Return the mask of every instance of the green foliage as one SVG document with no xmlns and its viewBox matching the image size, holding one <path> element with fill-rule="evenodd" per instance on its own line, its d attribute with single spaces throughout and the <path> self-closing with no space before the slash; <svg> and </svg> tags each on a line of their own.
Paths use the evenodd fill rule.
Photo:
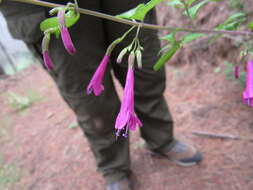
<svg viewBox="0 0 253 190">
<path fill-rule="evenodd" d="M 189 33 L 191 34 L 187 34 L 182 37 L 181 42 L 182 45 L 189 43 L 200 38 L 205 36 L 205 34 L 199 33 Z M 169 43 L 172 44 L 176 42 L 177 41 L 175 36 L 176 34 L 176 32 L 173 32 L 169 34 L 160 38 L 161 40 L 165 40 Z"/>
<path fill-rule="evenodd" d="M 176 42 L 174 43 L 173 43 L 171 48 L 163 55 L 162 55 L 154 66 L 153 68 L 156 72 L 157 71 L 162 67 L 163 67 L 165 63 L 169 61 L 181 46 L 181 42 Z"/>
<path fill-rule="evenodd" d="M 6 137 L 6 136 L 8 132 L 9 127 L 12 125 L 13 121 L 8 115 L 8 117 L 6 116 L 7 117 L 2 117 L 0 120 L 0 140 L 1 140 L 0 142 L 3 140 L 2 137 Z"/>
<path fill-rule="evenodd" d="M 201 37 L 205 36 L 205 34 L 198 33 L 194 33 L 188 34 L 183 36 L 181 40 L 177 41 L 176 38 L 176 32 L 173 32 L 169 34 L 160 38 L 161 40 L 165 40 L 169 43 L 160 50 L 159 54 L 164 51 L 167 50 L 167 52 L 162 55 L 153 68 L 157 71 L 158 70 L 167 62 L 171 59 L 176 52 L 184 45 L 193 41 Z"/>
<path fill-rule="evenodd" d="M 241 12 L 237 13 L 236 13 L 228 17 L 224 23 L 220 24 L 216 27 L 216 29 L 221 30 L 235 30 L 240 26 L 242 22 L 246 21 L 246 14 Z"/>
<path fill-rule="evenodd" d="M 171 6 L 175 8 L 184 8 L 184 4 L 180 1 L 182 0 L 169 0 L 169 2 L 165 3 L 169 6 Z"/>
<path fill-rule="evenodd" d="M 11 187 L 15 185 L 20 179 L 21 175 L 21 173 L 18 167 L 14 164 L 6 164 L 3 159 L 4 158 L 0 157 L 0 189 L 12 189 Z"/>
<path fill-rule="evenodd" d="M 148 3 L 144 4 L 143 3 L 138 5 L 138 6 L 128 11 L 116 16 L 117 17 L 126 19 L 135 20 L 144 21 L 144 19 L 147 13 L 157 5 L 163 1 L 165 0 L 150 0 Z"/>
<path fill-rule="evenodd" d="M 187 4 L 189 8 L 193 3 L 197 1 L 198 0 L 187 0 Z"/>
<path fill-rule="evenodd" d="M 8 101 L 10 105 L 14 110 L 18 111 L 22 111 L 28 108 L 36 102 L 42 99 L 41 98 L 41 97 L 38 93 L 31 91 L 29 92 L 28 92 L 26 96 L 23 96 L 13 92 L 8 93 Z"/>
<path fill-rule="evenodd" d="M 204 0 L 199 2 L 195 4 L 195 2 L 198 0 L 169 0 L 169 2 L 167 2 L 167 5 L 170 6 L 177 8 L 183 8 L 186 10 L 183 13 L 183 14 L 188 16 L 192 19 L 194 19 L 198 16 L 197 15 L 201 8 L 208 4 L 210 2 L 216 2 L 220 0 Z"/>
<path fill-rule="evenodd" d="M 56 34 L 57 37 L 60 33 L 60 29 L 59 27 L 58 18 L 56 17 L 51 17 L 41 22 L 40 27 L 41 31 L 45 32 L 46 31 L 50 29 L 54 29 L 54 33 Z M 73 25 L 79 20 L 80 16 L 80 14 L 76 14 L 75 11 L 71 10 L 70 10 L 65 13 L 65 19 L 66 25 L 67 27 L 71 27 Z"/>
<path fill-rule="evenodd" d="M 186 35 L 185 35 L 182 40 L 182 44 L 186 44 L 198 39 L 205 36 L 205 34 L 199 33 L 191 33 Z"/>
<path fill-rule="evenodd" d="M 193 3 L 197 1 L 198 0 L 168 0 L 168 2 L 166 4 L 173 7 L 178 8 L 185 8 L 185 6 L 188 7 L 190 7 Z"/>
<path fill-rule="evenodd" d="M 225 69 L 224 73 L 225 73 L 227 79 L 233 79 L 234 77 L 233 70 L 234 72 L 234 65 L 228 62 L 223 63 L 225 64 Z"/>
<path fill-rule="evenodd" d="M 246 72 L 242 71 L 239 72 L 239 78 L 237 79 L 235 78 L 234 73 L 234 64 L 228 62 L 224 62 L 225 68 L 224 72 L 226 76 L 226 79 L 229 80 L 235 80 L 239 82 L 240 82 L 240 84 L 244 86 L 245 84 L 246 76 Z"/>
<path fill-rule="evenodd" d="M 196 18 L 198 13 L 200 9 L 210 2 L 210 0 L 206 0 L 202 1 L 195 5 L 189 8 L 188 11 L 189 15 L 187 16 L 189 16 L 194 19 Z M 185 12 L 184 14 L 187 15 L 186 11 Z"/>
<path fill-rule="evenodd" d="M 244 9 L 244 5 L 242 0 L 228 0 L 228 2 L 231 8 L 239 10 L 243 10 Z"/>
<path fill-rule="evenodd" d="M 252 30 L 253 30 L 253 21 L 252 21 L 248 23 L 247 27 Z"/>
<path fill-rule="evenodd" d="M 159 39 L 164 40 L 165 40 L 169 43 L 173 43 L 172 44 L 176 42 L 176 32 L 173 32 L 169 33 L 170 34 L 164 36 Z"/>
</svg>

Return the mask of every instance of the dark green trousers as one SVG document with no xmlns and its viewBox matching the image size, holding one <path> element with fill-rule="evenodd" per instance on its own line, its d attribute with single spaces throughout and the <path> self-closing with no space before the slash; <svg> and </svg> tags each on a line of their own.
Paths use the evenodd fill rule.
<svg viewBox="0 0 253 190">
<path fill-rule="evenodd" d="M 105 90 L 100 96 L 86 95 L 85 90 L 93 74 L 98 66 L 104 55 L 108 45 L 114 40 L 119 37 L 131 27 L 129 26 L 109 21 L 86 15 L 82 15 L 78 23 L 70 29 L 71 36 L 78 51 L 74 56 L 68 55 L 62 44 L 61 40 L 52 39 L 50 46 L 50 54 L 56 68 L 50 73 L 57 85 L 60 93 L 69 106 L 76 114 L 79 124 L 88 140 L 95 157 L 98 169 L 104 176 L 109 183 L 120 179 L 129 174 L 130 169 L 129 146 L 129 139 L 121 137 L 116 140 L 114 126 L 116 117 L 120 108 L 120 101 L 115 90 L 110 70 L 112 70 L 123 87 L 124 87 L 127 69 L 127 62 L 125 61 L 121 64 L 116 64 L 116 58 L 120 50 L 130 43 L 135 33 L 133 33 L 116 48 L 111 57 L 111 63 L 105 75 L 104 82 Z M 141 135 L 150 150 L 160 152 L 164 152 L 168 151 L 173 141 L 173 123 L 166 103 L 163 94 L 165 87 L 165 72 L 163 69 L 157 72 L 152 70 L 152 66 L 156 62 L 160 44 L 155 31 L 147 30 L 141 30 L 140 36 L 141 44 L 144 48 L 143 61 L 143 69 L 135 69 L 135 108 L 136 112 L 143 124 L 141 131 Z M 93 0 L 91 1 L 79 1 L 81 7 L 102 12 L 113 15 L 116 15 L 134 7 L 143 1 L 121 0 Z M 155 12 L 152 12 L 146 16 L 146 22 L 151 23 L 156 23 L 156 19 Z"/>
</svg>

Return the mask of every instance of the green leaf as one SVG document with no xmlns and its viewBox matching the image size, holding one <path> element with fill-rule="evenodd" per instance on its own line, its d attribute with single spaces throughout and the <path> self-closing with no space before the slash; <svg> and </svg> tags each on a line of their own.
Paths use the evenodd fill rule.
<svg viewBox="0 0 253 190">
<path fill-rule="evenodd" d="M 156 72 L 157 71 L 163 66 L 164 66 L 165 63 L 170 60 L 177 51 L 181 46 L 181 43 L 179 42 L 175 42 L 177 43 L 174 43 L 172 47 L 162 56 L 160 58 L 154 66 L 153 68 Z"/>
<path fill-rule="evenodd" d="M 198 0 L 188 0 L 187 3 L 188 6 L 190 6 L 196 1 Z"/>
<path fill-rule="evenodd" d="M 172 44 L 176 42 L 176 37 L 175 39 L 176 32 L 173 32 L 169 34 L 160 38 L 161 40 L 165 40 L 169 42 L 169 43 L 173 43 Z"/>
<path fill-rule="evenodd" d="M 56 29 L 57 27 L 56 33 L 59 32 L 59 27 L 58 18 L 56 17 L 53 17 L 49 18 L 41 22 L 40 27 L 41 30 L 44 31 L 48 30 L 49 29 L 54 28 Z M 74 14 L 76 13 L 72 10 L 70 10 L 65 13 L 65 18 L 66 26 L 69 27 L 70 27 L 76 23 L 79 19 L 80 18 L 80 14 Z"/>
<path fill-rule="evenodd" d="M 240 18 L 242 18 L 246 16 L 245 13 L 239 12 L 240 13 L 236 13 L 228 17 L 228 19 L 224 22 L 230 22 Z"/>
<path fill-rule="evenodd" d="M 253 29 L 253 21 L 249 22 L 251 23 L 248 23 L 247 27 L 250 29 Z"/>
<path fill-rule="evenodd" d="M 206 0 L 202 1 L 199 3 L 195 5 L 190 8 L 189 9 L 189 16 L 194 19 L 196 18 L 198 13 L 200 9 L 201 8 L 206 5 L 206 4 L 210 2 L 210 0 Z M 184 15 L 187 15 L 187 13 L 185 10 Z"/>
<path fill-rule="evenodd" d="M 133 20 L 131 19 L 139 20 L 143 21 L 145 17 L 145 13 L 144 10 L 145 4 L 139 4 L 138 6 L 133 9 L 130 10 L 121 14 L 116 16 L 117 17 L 127 19 Z"/>
<path fill-rule="evenodd" d="M 224 23 L 220 24 L 216 27 L 216 29 L 221 30 L 234 30 L 238 28 L 241 24 L 243 22 L 246 20 L 246 16 L 245 13 L 236 13 L 228 17 Z"/>
<path fill-rule="evenodd" d="M 151 0 L 145 5 L 145 9 L 147 13 L 148 12 L 152 9 L 157 5 L 163 1 L 165 0 Z"/>
<path fill-rule="evenodd" d="M 165 4 L 169 5 L 167 6 L 171 6 L 177 8 L 184 8 L 184 4 L 180 1 L 182 0 L 171 0 Z"/>
<path fill-rule="evenodd" d="M 132 20 L 134 19 L 135 20 L 144 21 L 144 19 L 147 13 L 158 4 L 162 2 L 163 1 L 165 0 L 150 0 L 148 3 L 144 4 L 143 3 L 138 5 L 138 6 L 128 11 L 116 16 L 116 17 L 121 18 Z"/>
<path fill-rule="evenodd" d="M 201 37 L 205 36 L 205 34 L 199 33 L 194 33 L 186 35 L 183 37 L 182 44 L 186 44 L 195 40 Z"/>
</svg>

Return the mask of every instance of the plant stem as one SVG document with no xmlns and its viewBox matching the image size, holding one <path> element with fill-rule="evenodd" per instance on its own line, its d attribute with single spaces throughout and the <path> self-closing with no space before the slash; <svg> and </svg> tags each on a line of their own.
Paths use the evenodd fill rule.
<svg viewBox="0 0 253 190">
<path fill-rule="evenodd" d="M 253 36 L 253 32 L 243 31 L 235 31 L 221 30 L 201 29 L 192 29 L 188 28 L 174 27 L 158 25 L 150 24 L 146 24 L 139 22 L 134 22 L 129 20 L 123 19 L 113 16 L 95 11 L 90 10 L 82 8 L 78 8 L 78 12 L 84 14 L 93 16 L 121 23 L 134 26 L 140 26 L 143 28 L 154 30 L 164 30 L 182 32 L 197 33 L 218 34 L 237 35 L 249 36 Z M 42 1 L 38 0 L 9 0 L 11 1 L 20 2 L 30 4 L 47 7 L 53 8 L 58 7 L 65 6 L 65 5 L 47 2 Z"/>
<path fill-rule="evenodd" d="M 184 6 L 186 13 L 189 18 L 193 28 L 195 28 L 195 24 L 193 19 L 190 14 L 189 9 L 189 7 L 186 1 L 184 0 L 182 0 L 182 2 Z"/>
</svg>

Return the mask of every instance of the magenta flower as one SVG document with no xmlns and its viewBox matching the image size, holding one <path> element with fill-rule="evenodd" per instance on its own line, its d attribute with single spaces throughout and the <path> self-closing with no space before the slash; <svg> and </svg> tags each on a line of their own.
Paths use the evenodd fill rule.
<svg viewBox="0 0 253 190">
<path fill-rule="evenodd" d="M 246 87 L 243 93 L 243 102 L 248 105 L 253 107 L 253 100 L 252 102 L 253 98 L 253 61 L 248 61 L 247 66 L 246 84 Z"/>
<path fill-rule="evenodd" d="M 129 128 L 131 130 L 136 130 L 137 125 L 138 126 L 141 127 L 142 125 L 141 121 L 138 118 L 135 112 L 134 111 L 134 70 L 132 66 L 129 66 L 127 74 L 126 83 L 124 90 L 123 98 L 121 106 L 120 111 L 116 119 L 115 127 L 117 131 L 116 132 L 116 136 L 120 136 L 122 130 L 123 131 L 124 131 L 122 135 L 125 137 L 127 137 L 128 132 Z"/>
<path fill-rule="evenodd" d="M 234 69 L 234 75 L 236 79 L 238 79 L 240 75 L 240 67 L 239 66 L 235 66 Z"/>
<path fill-rule="evenodd" d="M 43 54 L 44 65 L 45 65 L 48 70 L 53 70 L 54 67 L 51 59 L 49 56 L 49 52 L 48 51 L 44 51 Z"/>
<path fill-rule="evenodd" d="M 44 36 L 44 37 L 42 41 L 42 47 L 43 59 L 45 67 L 49 70 L 53 70 L 54 66 L 52 61 L 49 55 L 49 49 L 50 37 L 50 33 L 46 33 Z"/>
<path fill-rule="evenodd" d="M 74 46 L 68 30 L 65 23 L 65 11 L 64 9 L 60 9 L 58 12 L 58 19 L 61 35 L 62 40 L 65 48 L 68 52 L 68 53 L 72 55 L 76 52 L 76 48 Z"/>
<path fill-rule="evenodd" d="M 109 62 L 110 57 L 111 56 L 106 54 L 102 60 L 96 71 L 93 76 L 86 90 L 86 92 L 88 95 L 92 93 L 92 92 L 97 96 L 101 94 L 104 89 L 104 87 L 102 83 L 104 76 L 106 68 Z"/>
</svg>

